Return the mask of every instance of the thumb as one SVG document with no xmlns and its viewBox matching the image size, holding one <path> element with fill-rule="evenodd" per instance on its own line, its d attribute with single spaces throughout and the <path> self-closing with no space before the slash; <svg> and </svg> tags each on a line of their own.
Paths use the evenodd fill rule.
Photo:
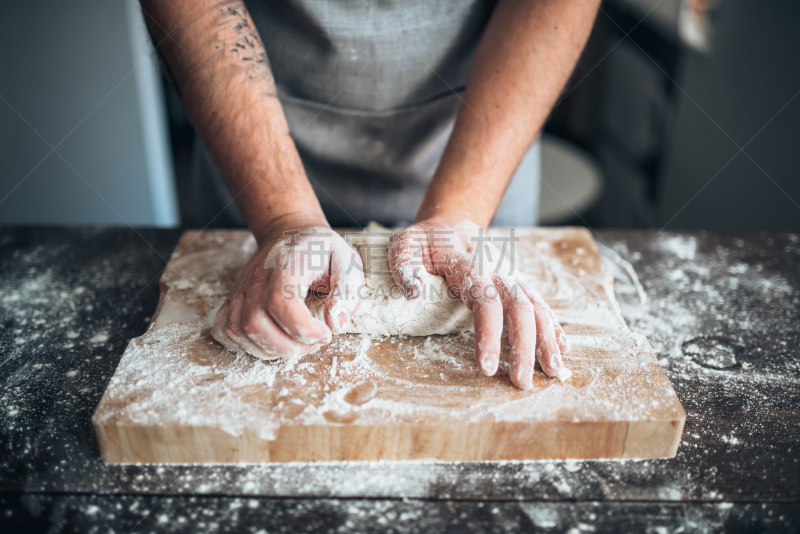
<svg viewBox="0 0 800 534">
<path fill-rule="evenodd" d="M 423 288 L 428 276 L 425 266 L 425 258 L 430 256 L 425 254 L 427 242 L 427 236 L 425 230 L 409 227 L 395 234 L 390 238 L 388 252 L 388 260 L 393 279 L 403 292 L 405 297 L 410 300 L 418 298 L 422 293 Z"/>
</svg>

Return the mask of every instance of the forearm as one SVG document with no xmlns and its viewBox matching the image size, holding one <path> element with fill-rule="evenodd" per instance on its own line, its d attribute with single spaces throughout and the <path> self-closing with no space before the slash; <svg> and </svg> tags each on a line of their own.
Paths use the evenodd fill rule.
<svg viewBox="0 0 800 534">
<path fill-rule="evenodd" d="M 466 218 L 484 226 L 489 223 L 520 160 L 544 122 L 573 69 L 591 31 L 599 0 L 539 0 L 535 1 L 501 0 L 494 12 L 477 51 L 455 127 L 436 173 L 417 216 L 417 221 L 436 218 L 446 222 L 453 222 Z"/>
<path fill-rule="evenodd" d="M 146 21 L 169 66 L 182 95 L 189 117 L 209 147 L 232 189 L 250 227 L 260 242 L 272 222 L 282 217 L 325 218 L 309 183 L 293 141 L 276 90 L 266 53 L 254 24 L 242 1 L 141 0 Z"/>
</svg>

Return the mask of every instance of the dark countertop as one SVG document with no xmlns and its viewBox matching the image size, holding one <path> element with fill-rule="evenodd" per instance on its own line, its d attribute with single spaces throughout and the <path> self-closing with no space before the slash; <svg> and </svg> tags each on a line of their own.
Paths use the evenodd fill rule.
<svg viewBox="0 0 800 534">
<path fill-rule="evenodd" d="M 0 473 L 0 524 L 28 531 L 152 531 L 243 530 L 277 532 L 302 530 L 427 532 L 512 531 L 531 527 L 578 532 L 658 529 L 796 531 L 800 525 L 800 238 L 787 234 L 600 232 L 595 238 L 632 263 L 648 296 L 646 304 L 640 303 L 633 285 L 618 268 L 616 290 L 622 312 L 633 330 L 648 336 L 688 415 L 677 457 L 667 460 L 454 463 L 432 462 L 386 462 L 255 465 L 106 466 L 100 461 L 90 419 L 129 339 L 143 333 L 158 298 L 158 277 L 182 231 L 109 228 L 0 228 Z"/>
</svg>

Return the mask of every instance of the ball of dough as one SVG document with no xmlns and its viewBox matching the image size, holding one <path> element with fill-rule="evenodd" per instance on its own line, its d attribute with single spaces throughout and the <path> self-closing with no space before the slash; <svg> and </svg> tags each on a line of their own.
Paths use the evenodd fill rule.
<svg viewBox="0 0 800 534">
<path fill-rule="evenodd" d="M 473 329 L 473 316 L 461 300 L 452 293 L 443 277 L 436 275 L 428 275 L 422 294 L 417 299 L 407 300 L 392 278 L 388 262 L 388 245 L 392 232 L 372 222 L 363 232 L 350 232 L 345 236 L 348 242 L 354 245 L 361 257 L 365 276 L 365 287 L 357 289 L 362 300 L 356 313 L 344 330 L 345 333 L 358 333 L 376 336 L 426 336 L 436 334 L 449 334 Z M 313 316 L 324 321 L 325 296 L 310 295 L 306 302 Z"/>
</svg>

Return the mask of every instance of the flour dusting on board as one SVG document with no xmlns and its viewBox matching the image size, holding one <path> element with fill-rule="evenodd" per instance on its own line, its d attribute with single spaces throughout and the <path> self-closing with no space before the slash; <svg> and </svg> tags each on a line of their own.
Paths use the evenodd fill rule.
<svg viewBox="0 0 800 534">
<path fill-rule="evenodd" d="M 57 246 L 31 247 L 6 259 L 19 270 L 0 284 L 0 313 L 6 321 L 6 387 L 0 394 L 9 441 L 7 466 L 46 465 L 46 469 L 24 472 L 24 485 L 29 491 L 139 494 L 171 492 L 216 495 L 234 494 L 323 498 L 336 510 L 349 505 L 371 507 L 372 500 L 329 501 L 331 497 L 377 497 L 400 503 L 397 497 L 416 499 L 519 499 L 597 501 L 612 493 L 626 500 L 756 500 L 767 493 L 789 499 L 796 493 L 790 483 L 736 485 L 737 473 L 761 474 L 765 465 L 782 465 L 797 446 L 783 439 L 790 424 L 785 418 L 764 418 L 764 414 L 784 414 L 800 389 L 799 329 L 800 292 L 797 273 L 800 239 L 795 235 L 777 236 L 775 246 L 761 236 L 697 238 L 695 260 L 682 260 L 669 249 L 696 240 L 691 236 L 662 233 L 639 252 L 649 238 L 638 233 L 601 234 L 636 269 L 649 296 L 646 304 L 640 303 L 634 287 L 622 271 L 613 286 L 623 314 L 633 330 L 647 337 L 690 417 L 677 458 L 669 462 L 641 460 L 584 461 L 442 462 L 433 460 L 210 465 L 132 466 L 121 469 L 102 465 L 87 437 L 86 417 L 94 410 L 129 336 L 144 330 L 143 317 L 152 315 L 154 298 L 139 298 L 120 316 L 86 313 L 105 299 L 120 307 L 139 293 L 161 266 L 155 256 L 149 270 L 139 268 L 134 259 L 149 255 L 147 246 L 123 246 L 94 255 L 77 272 L 69 268 L 73 251 Z M 736 346 L 733 366 L 716 351 L 722 345 L 697 343 L 711 335 Z M 705 505 L 722 511 L 719 526 L 736 516 L 729 502 Z M 99 330 L 111 334 L 106 348 L 88 342 Z M 382 508 L 377 510 L 357 525 L 371 525 L 382 518 Z M 138 507 L 139 516 L 147 516 L 150 507 Z M 95 235 L 120 236 L 108 229 Z M 721 458 L 728 469 L 718 469 Z"/>
<path fill-rule="evenodd" d="M 611 292 L 612 279 L 596 249 L 588 250 L 587 240 L 569 241 L 574 232 L 554 230 L 533 230 L 517 243 L 517 267 L 552 306 L 573 347 L 563 360 L 575 375 L 565 384 L 547 376 L 536 366 L 533 389 L 524 392 L 510 385 L 505 334 L 500 369 L 494 378 L 481 375 L 474 360 L 474 336 L 471 332 L 423 337 L 371 337 L 367 335 L 340 335 L 318 352 L 291 362 L 270 362 L 224 350 L 209 336 L 215 313 L 237 276 L 255 249 L 244 233 L 234 233 L 224 242 L 204 243 L 202 233 L 193 248 L 175 253 L 161 281 L 166 290 L 157 318 L 144 336 L 132 340 L 103 399 L 116 405 L 115 424 L 213 426 L 237 436 L 246 431 L 255 431 L 261 439 L 272 440 L 282 425 L 409 424 L 423 420 L 431 424 L 474 422 L 528 422 L 558 419 L 572 422 L 668 419 L 683 413 L 645 338 L 628 330 Z"/>
</svg>

